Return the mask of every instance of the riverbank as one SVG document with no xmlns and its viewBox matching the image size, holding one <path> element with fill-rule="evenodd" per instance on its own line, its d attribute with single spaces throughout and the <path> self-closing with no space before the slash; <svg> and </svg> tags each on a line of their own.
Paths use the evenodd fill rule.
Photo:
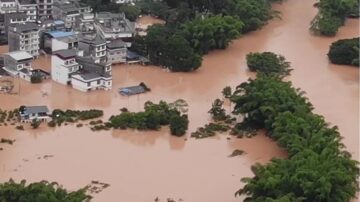
<svg viewBox="0 0 360 202">
<path fill-rule="evenodd" d="M 153 201 L 157 196 L 163 200 L 168 197 L 181 198 L 185 201 L 224 201 L 235 202 L 241 200 L 234 197 L 234 192 L 243 185 L 239 179 L 251 175 L 250 166 L 256 162 L 265 163 L 273 157 L 286 155 L 272 141 L 262 136 L 257 136 L 251 139 L 227 139 L 223 136 L 200 140 L 171 137 L 167 128 L 157 132 L 117 131 L 104 131 L 93 133 L 87 128 L 78 128 L 69 125 L 60 128 L 19 131 L 12 128 L 1 128 L 3 138 L 16 139 L 14 145 L 4 146 L 4 151 L 0 151 L 0 181 L 6 181 L 11 177 L 18 180 L 25 178 L 30 182 L 42 180 L 57 181 L 68 189 L 77 189 L 87 184 L 92 180 L 99 180 L 112 185 L 95 197 L 94 201 Z M 247 69 L 245 57 L 248 52 L 270 51 L 284 55 L 290 62 L 294 70 L 289 78 L 295 86 L 304 90 L 315 107 L 315 112 L 325 116 L 327 121 L 339 126 L 340 133 L 344 136 L 344 143 L 355 158 L 359 157 L 358 149 L 359 93 L 359 69 L 329 64 L 326 54 L 331 43 L 342 38 L 350 38 L 359 35 L 359 21 L 351 18 L 334 38 L 313 37 L 308 30 L 310 22 L 317 12 L 311 1 L 307 2 L 289 0 L 274 8 L 282 13 L 282 20 L 274 19 L 261 30 L 247 34 L 232 43 L 228 49 L 214 51 L 204 57 L 203 65 L 198 71 L 191 73 L 169 73 L 159 68 L 150 66 L 124 65 L 113 67 L 113 76 L 114 82 L 112 91 L 83 93 L 50 81 L 40 84 L 31 85 L 21 81 L 20 95 L 0 95 L 1 108 L 13 109 L 21 104 L 47 104 L 49 108 L 80 109 L 98 108 L 104 110 L 105 118 L 120 111 L 121 107 L 126 107 L 131 111 L 140 111 L 147 100 L 157 102 L 162 99 L 170 102 L 180 98 L 189 102 L 189 133 L 208 122 L 209 117 L 208 112 L 214 99 L 221 97 L 222 88 L 229 85 L 233 87 L 253 76 Z M 137 84 L 142 81 L 153 90 L 149 93 L 132 97 L 122 97 L 117 92 L 117 88 Z M 236 149 L 244 150 L 247 154 L 234 158 L 227 158 Z M 50 64 L 50 57 L 36 62 L 35 67 L 46 66 L 41 64 Z M 47 160 L 38 160 L 37 155 L 55 155 Z M 48 92 L 47 97 L 41 92 Z"/>
</svg>

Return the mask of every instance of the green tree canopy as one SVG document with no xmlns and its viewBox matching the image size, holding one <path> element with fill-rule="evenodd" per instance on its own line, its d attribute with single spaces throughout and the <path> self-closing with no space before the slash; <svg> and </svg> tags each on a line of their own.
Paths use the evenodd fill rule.
<svg viewBox="0 0 360 202">
<path fill-rule="evenodd" d="M 359 37 L 351 39 L 345 39 L 339 40 L 333 43 L 332 44 L 328 53 L 328 56 L 331 62 L 335 64 L 338 64 L 351 65 L 359 67 Z"/>
<path fill-rule="evenodd" d="M 247 60 L 247 64 L 250 70 L 250 71 L 254 71 L 268 75 L 272 75 L 285 76 L 289 75 L 291 70 L 290 67 L 290 63 L 286 61 L 286 60 L 282 55 L 278 55 L 274 53 L 270 52 L 265 52 L 261 53 L 251 53 L 247 54 L 246 58 Z"/>
<path fill-rule="evenodd" d="M 83 202 L 92 198 L 86 194 L 86 189 L 81 189 L 77 191 L 70 192 L 55 183 L 49 183 L 45 181 L 41 182 L 33 183 L 26 185 L 26 181 L 24 180 L 19 183 L 17 183 L 12 180 L 11 181 L 0 184 L 0 201 L 9 202 Z"/>
</svg>

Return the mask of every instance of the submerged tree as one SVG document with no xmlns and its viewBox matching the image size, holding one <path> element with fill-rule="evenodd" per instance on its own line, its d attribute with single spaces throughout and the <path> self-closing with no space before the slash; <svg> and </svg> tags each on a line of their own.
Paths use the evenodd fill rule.
<svg viewBox="0 0 360 202">
<path fill-rule="evenodd" d="M 345 39 L 339 40 L 333 43 L 332 44 L 328 53 L 328 56 L 331 62 L 335 64 L 351 65 L 359 67 L 359 37 L 351 39 Z"/>
<path fill-rule="evenodd" d="M 262 73 L 266 75 L 285 76 L 289 75 L 291 70 L 290 67 L 290 63 L 286 61 L 285 57 L 276 54 L 271 52 L 264 52 L 262 53 L 251 53 L 247 54 L 246 58 L 247 60 L 247 64 L 250 70 L 251 71 L 255 71 L 259 73 Z"/>
</svg>

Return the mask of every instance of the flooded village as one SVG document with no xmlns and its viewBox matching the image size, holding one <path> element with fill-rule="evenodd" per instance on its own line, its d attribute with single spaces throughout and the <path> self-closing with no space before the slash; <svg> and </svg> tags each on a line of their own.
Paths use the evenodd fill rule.
<svg viewBox="0 0 360 202">
<path fill-rule="evenodd" d="M 203 57 L 201 68 L 193 72 L 171 72 L 164 68 L 137 63 L 115 62 L 110 65 L 102 61 L 105 56 L 105 48 L 117 47 L 122 52 L 127 46 L 127 35 L 120 44 L 109 45 L 106 41 L 107 34 L 95 32 L 94 36 L 76 35 L 67 35 L 66 41 L 77 38 L 77 46 L 80 51 L 62 51 L 62 49 L 34 53 L 36 57 L 31 64 L 33 69 L 39 69 L 52 75 L 40 83 L 34 84 L 19 77 L 6 76 L 0 79 L 12 81 L 14 94 L 0 93 L 0 109 L 12 110 L 21 106 L 46 106 L 49 110 L 58 109 L 86 110 L 91 109 L 100 109 L 104 111 L 103 121 L 118 113 L 124 107 L 133 112 L 143 111 L 144 102 L 151 101 L 157 103 L 162 100 L 170 103 L 183 98 L 188 104 L 189 127 L 185 136 L 179 137 L 171 136 L 168 127 L 163 127 L 158 131 L 120 130 L 111 130 L 91 131 L 89 127 L 77 127 L 73 124 L 52 128 L 43 123 L 36 129 L 32 129 L 29 124 L 24 124 L 25 130 L 16 130 L 14 125 L 0 126 L 0 138 L 15 140 L 14 145 L 0 144 L 0 182 L 6 182 L 11 178 L 18 182 L 24 179 L 28 182 L 38 182 L 44 180 L 58 183 L 68 190 L 76 190 L 84 187 L 93 181 L 105 183 L 110 185 L 100 192 L 92 195 L 92 201 L 106 202 L 117 201 L 141 202 L 146 201 L 165 201 L 170 198 L 176 201 L 197 202 L 242 201 L 244 196 L 235 197 L 234 193 L 245 184 L 239 179 L 254 176 L 250 167 L 256 163 L 266 164 L 273 158 L 287 158 L 286 150 L 278 146 L 276 142 L 265 136 L 262 131 L 252 138 L 237 138 L 223 133 L 210 138 L 200 139 L 189 138 L 191 133 L 211 120 L 208 112 L 214 100 L 222 97 L 221 91 L 226 86 L 235 87 L 251 78 L 255 78 L 256 74 L 247 70 L 246 55 L 251 52 L 271 51 L 283 55 L 291 64 L 293 71 L 285 80 L 291 81 L 296 88 L 301 88 L 312 103 L 317 114 L 323 115 L 330 124 L 338 126 L 345 146 L 354 159 L 359 160 L 359 68 L 331 64 L 326 55 L 331 44 L 339 39 L 359 37 L 359 19 L 347 19 L 334 38 L 314 35 L 309 30 L 309 25 L 318 11 L 313 5 L 313 1 L 286 0 L 280 4 L 274 4 L 273 9 L 280 12 L 281 18 L 273 18 L 261 29 L 245 34 L 233 41 L 227 49 L 211 51 Z M 118 93 L 120 88 L 137 85 L 142 82 L 152 89 L 147 93 L 130 96 L 124 96 Z M 161 20 L 148 16 L 143 16 L 132 25 L 145 33 L 148 26 L 155 23 L 164 24 Z M 47 31 L 43 33 L 51 38 L 52 49 L 57 36 L 64 38 L 66 31 Z M 62 65 L 53 63 L 62 59 L 65 65 L 73 65 L 75 74 L 62 74 Z M 13 44 L 0 46 L 0 54 L 5 55 L 12 52 Z M 104 20 L 117 18 L 106 13 L 101 16 L 94 16 L 102 19 L 95 26 L 102 26 Z M 87 79 L 93 79 L 97 86 L 88 91 Z M 229 158 L 234 150 L 244 151 L 245 155 Z M 232 109 L 230 103 L 225 103 L 224 109 L 229 113 Z M 121 53 L 114 59 L 127 58 L 126 53 Z M 92 46 L 89 50 L 100 50 L 92 54 L 85 49 Z M 80 67 L 89 67 L 88 71 L 82 71 Z M 92 29 L 85 25 L 82 29 Z M 20 56 L 28 57 L 25 53 Z M 65 64 L 69 60 L 73 63 Z"/>
</svg>

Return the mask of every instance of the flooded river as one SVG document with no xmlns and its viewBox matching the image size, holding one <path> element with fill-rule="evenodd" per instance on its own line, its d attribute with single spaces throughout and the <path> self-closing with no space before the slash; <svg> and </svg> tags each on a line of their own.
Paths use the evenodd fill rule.
<svg viewBox="0 0 360 202">
<path fill-rule="evenodd" d="M 98 180 L 112 185 L 101 193 L 94 195 L 94 201 L 105 202 L 151 202 L 158 196 L 163 202 L 167 198 L 181 199 L 187 202 L 215 202 L 222 201 L 233 202 L 242 200 L 234 197 L 234 192 L 242 186 L 240 178 L 251 175 L 250 166 L 257 162 L 266 163 L 273 157 L 285 157 L 285 152 L 278 148 L 275 143 L 260 134 L 252 139 L 227 139 L 224 135 L 202 140 L 171 137 L 167 128 L 156 132 L 114 131 L 91 132 L 88 127 L 79 128 L 69 125 L 54 129 L 43 126 L 36 130 L 19 131 L 9 127 L 0 126 L 0 137 L 17 139 L 13 146 L 1 145 L 4 149 L 0 154 L 0 181 L 7 181 L 10 177 L 19 180 L 38 181 L 43 180 L 56 181 L 70 189 L 77 189 L 86 185 L 92 180 Z M 338 39 L 358 36 L 359 24 L 358 20 L 348 20 L 335 38 L 313 37 L 308 30 L 310 22 L 317 12 L 312 6 L 313 1 L 290 0 L 274 7 L 282 13 L 282 20 L 273 20 L 261 30 L 248 34 L 237 40 L 226 50 L 214 51 L 204 57 L 203 66 L 195 73 L 170 73 L 156 67 L 144 67 L 133 65 L 113 66 L 113 90 L 83 93 L 50 81 L 34 85 L 21 81 L 17 84 L 20 95 L 0 95 L 1 108 L 10 109 L 24 105 L 47 105 L 51 108 L 76 109 L 98 108 L 104 110 L 105 118 L 118 113 L 120 108 L 125 107 L 133 111 L 142 110 L 143 103 L 149 100 L 156 102 L 160 100 L 171 101 L 181 98 L 189 103 L 190 132 L 209 121 L 208 111 L 214 99 L 220 97 L 222 88 L 228 85 L 235 86 L 254 75 L 247 71 L 245 57 L 247 53 L 257 51 L 272 51 L 284 55 L 292 64 L 294 70 L 289 78 L 295 85 L 306 91 L 317 113 L 324 115 L 331 124 L 338 125 L 348 150 L 358 159 L 359 87 L 359 68 L 329 64 L 326 55 L 330 44 Z M 153 90 L 149 93 L 128 98 L 120 96 L 116 91 L 120 87 L 138 84 L 143 81 Z M 49 70 L 50 57 L 44 57 L 35 62 L 34 66 Z M 232 158 L 226 157 L 235 149 L 243 150 L 248 154 Z M 50 158 L 44 159 L 44 155 L 54 155 Z M 6 51 L 6 47 L 2 47 L 1 51 Z"/>
</svg>

